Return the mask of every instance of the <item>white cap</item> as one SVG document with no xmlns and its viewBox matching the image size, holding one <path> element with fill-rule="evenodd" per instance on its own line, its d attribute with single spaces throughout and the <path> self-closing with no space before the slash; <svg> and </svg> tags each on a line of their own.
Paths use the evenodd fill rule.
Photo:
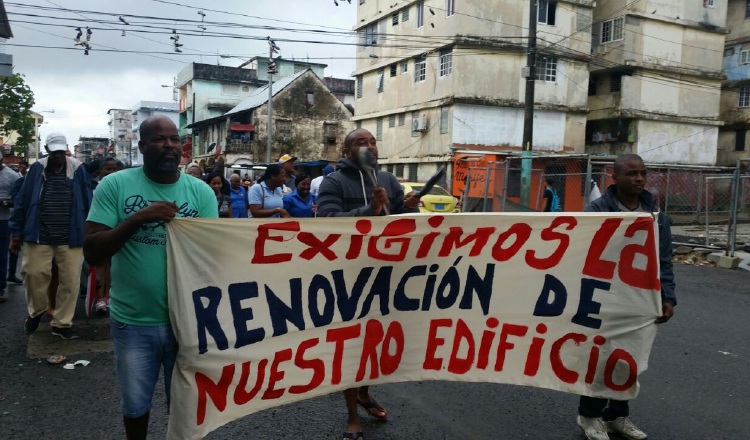
<svg viewBox="0 0 750 440">
<path fill-rule="evenodd" d="M 64 135 L 60 133 L 50 133 L 46 138 L 46 146 L 49 152 L 58 151 L 67 151 L 67 141 Z"/>
</svg>

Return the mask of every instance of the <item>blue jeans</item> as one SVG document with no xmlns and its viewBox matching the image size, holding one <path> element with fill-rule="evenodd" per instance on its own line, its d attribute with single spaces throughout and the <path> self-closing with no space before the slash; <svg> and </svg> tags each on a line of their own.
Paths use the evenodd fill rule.
<svg viewBox="0 0 750 440">
<path fill-rule="evenodd" d="M 149 412 L 152 404 L 153 395 L 158 381 L 160 368 L 164 367 L 164 382 L 168 405 L 170 400 L 170 389 L 172 374 L 176 359 L 178 346 L 170 325 L 156 326 L 136 326 L 127 324 L 111 319 L 111 335 L 114 345 L 116 370 L 120 391 L 122 414 L 128 418 L 138 418 Z"/>
</svg>

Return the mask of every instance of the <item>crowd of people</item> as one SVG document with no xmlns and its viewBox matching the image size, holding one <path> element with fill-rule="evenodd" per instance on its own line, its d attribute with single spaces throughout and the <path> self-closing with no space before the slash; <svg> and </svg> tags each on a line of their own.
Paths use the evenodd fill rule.
<svg viewBox="0 0 750 440">
<path fill-rule="evenodd" d="M 109 313 L 123 421 L 128 439 L 146 439 L 150 411 L 159 373 L 163 369 L 167 401 L 178 348 L 169 319 L 167 296 L 166 223 L 178 217 L 218 218 L 361 217 L 418 212 L 419 197 L 414 192 L 406 194 L 394 175 L 377 169 L 378 150 L 374 135 L 362 128 L 347 134 L 337 167 L 327 166 L 317 178 L 294 170 L 296 158 L 288 154 L 268 166 L 257 181 L 233 172 L 227 181 L 221 166 L 205 174 L 197 164 L 189 164 L 183 173 L 179 169 L 182 148 L 176 126 L 169 118 L 157 115 L 141 123 L 139 149 L 143 155 L 143 167 L 126 169 L 116 158 L 106 158 L 86 166 L 66 155 L 67 145 L 64 135 L 53 133 L 46 138 L 47 156 L 30 166 L 23 176 L 5 167 L 0 158 L 0 234 L 11 254 L 0 252 L 0 269 L 9 276 L 0 278 L 0 302 L 5 302 L 5 281 L 24 283 L 28 314 L 24 323 L 25 334 L 36 333 L 43 315 L 50 314 L 52 335 L 74 340 L 73 319 L 82 279 L 91 274 L 98 285 L 96 311 Z M 607 212 L 655 210 L 652 197 L 644 190 L 645 168 L 640 157 L 626 154 L 615 162 L 614 185 L 586 210 Z M 581 400 L 577 422 L 589 440 L 606 440 L 610 431 L 634 440 L 647 438 L 629 419 L 628 403 L 583 396 Z M 389 414 L 364 385 L 343 391 L 348 417 L 342 440 L 364 440 L 358 406 L 378 420 L 387 420 Z M 665 322 L 672 317 L 675 301 L 668 225 L 659 217 L 663 313 L 657 322 Z M 15 259 L 23 245 L 22 280 L 16 277 Z M 552 211 L 553 188 L 547 210 Z"/>
</svg>

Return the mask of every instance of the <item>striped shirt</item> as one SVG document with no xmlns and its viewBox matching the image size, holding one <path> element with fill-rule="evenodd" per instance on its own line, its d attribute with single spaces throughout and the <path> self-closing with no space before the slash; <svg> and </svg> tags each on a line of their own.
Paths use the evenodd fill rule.
<svg viewBox="0 0 750 440">
<path fill-rule="evenodd" d="M 68 182 L 66 175 L 66 166 L 58 174 L 45 169 L 45 180 L 42 190 L 40 204 L 40 240 L 39 244 L 48 245 L 67 245 L 69 236 L 69 227 L 73 195 L 72 190 L 72 181 Z"/>
</svg>

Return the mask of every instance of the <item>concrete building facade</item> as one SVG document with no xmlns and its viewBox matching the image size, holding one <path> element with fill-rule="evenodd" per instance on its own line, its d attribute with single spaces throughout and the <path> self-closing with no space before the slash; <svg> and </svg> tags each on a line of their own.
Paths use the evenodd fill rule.
<svg viewBox="0 0 750 440">
<path fill-rule="evenodd" d="M 530 2 L 518 0 L 485 1 L 481 0 L 427 0 L 392 2 L 381 0 L 359 1 L 356 28 L 359 38 L 357 52 L 355 105 L 357 125 L 370 130 L 379 141 L 379 161 L 402 178 L 424 181 L 442 164 L 450 164 L 455 150 L 519 150 L 522 143 L 525 83 L 521 70 L 526 64 L 526 44 Z M 555 2 L 540 0 L 538 8 L 538 56 L 535 101 L 534 151 L 557 152 L 582 151 L 586 124 L 588 67 L 593 0 L 563 0 Z"/>
<path fill-rule="evenodd" d="M 719 129 L 722 124 L 719 113 L 721 83 L 724 77 L 722 61 L 727 15 L 727 0 L 678 1 L 646 0 L 635 2 L 627 0 L 605 0 L 597 2 L 592 30 L 592 56 L 588 106 L 590 110 L 586 132 L 586 151 L 593 154 L 616 155 L 629 152 L 640 154 L 647 162 L 704 165 L 716 165 Z"/>
<path fill-rule="evenodd" d="M 132 150 L 132 121 L 133 113 L 131 109 L 109 109 L 107 113 L 110 138 L 115 156 L 122 161 L 130 161 L 132 158 L 131 148 Z"/>
<path fill-rule="evenodd" d="M 730 32 L 726 37 L 724 52 L 724 66 L 727 78 L 722 85 L 721 98 L 721 119 L 725 122 L 719 133 L 717 165 L 730 166 L 736 164 L 737 159 L 745 159 L 750 158 L 750 140 L 747 135 L 750 125 L 750 0 L 728 0 L 727 26 Z"/>
<path fill-rule="evenodd" d="M 275 82 L 272 89 L 273 99 L 272 112 L 273 130 L 271 159 L 275 162 L 282 154 L 291 154 L 301 161 L 322 159 L 336 162 L 341 155 L 341 147 L 345 136 L 353 127 L 351 111 L 327 88 L 325 84 L 310 68 Z M 266 162 L 268 123 L 268 90 L 266 86 L 244 100 L 224 115 L 197 122 L 191 126 L 196 138 L 194 150 L 207 151 L 208 155 L 192 158 L 205 170 L 210 169 L 217 160 L 222 160 L 226 166 L 245 166 Z"/>
</svg>

